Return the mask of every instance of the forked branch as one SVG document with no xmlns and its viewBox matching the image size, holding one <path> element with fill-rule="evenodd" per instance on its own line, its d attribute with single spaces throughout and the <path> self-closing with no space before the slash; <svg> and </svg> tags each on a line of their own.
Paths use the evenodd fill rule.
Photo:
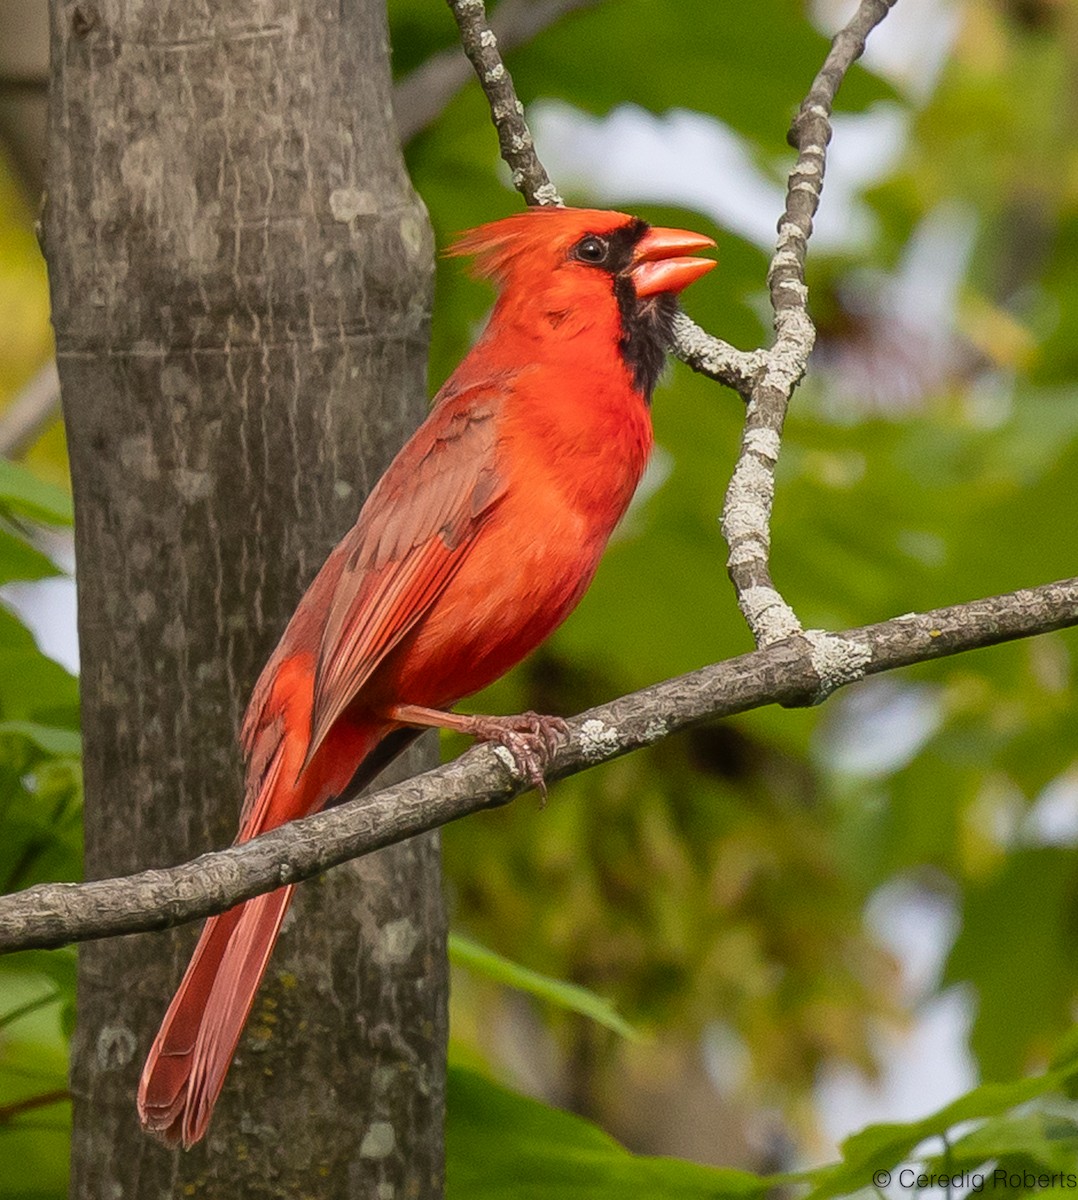
<svg viewBox="0 0 1078 1200">
<path fill-rule="evenodd" d="M 792 125 L 788 139 L 799 154 L 788 179 L 786 201 L 768 279 L 776 336 L 771 348 L 742 352 L 701 329 L 683 313 L 675 326 L 672 352 L 689 366 L 737 390 L 746 402 L 747 412 L 738 459 L 726 494 L 721 523 L 729 547 L 728 570 L 739 604 L 757 645 L 762 647 L 802 631 L 796 615 L 773 584 L 769 570 L 770 524 L 774 492 L 774 476 L 788 404 L 805 370 L 816 337 L 808 311 L 804 268 L 808 242 L 822 189 L 834 97 L 848 70 L 862 53 L 868 33 L 887 15 L 895 0 L 863 0 L 850 22 L 839 32 Z M 504 160 L 510 167 L 514 184 L 529 204 L 561 203 L 558 194 L 538 157 L 521 105 L 487 22 L 483 0 L 447 0 L 460 28 L 462 42 L 488 100 Z"/>
</svg>

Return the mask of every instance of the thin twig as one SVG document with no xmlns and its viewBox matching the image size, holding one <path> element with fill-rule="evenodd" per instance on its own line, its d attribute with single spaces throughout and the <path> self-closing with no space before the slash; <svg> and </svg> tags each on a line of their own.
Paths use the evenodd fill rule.
<svg viewBox="0 0 1078 1200">
<path fill-rule="evenodd" d="M 50 360 L 33 377 L 0 416 L 0 457 L 18 457 L 33 445 L 52 421 L 58 418 L 60 407 L 60 387 L 55 360 Z"/>
<path fill-rule="evenodd" d="M 863 0 L 851 21 L 836 35 L 828 55 L 792 125 L 788 139 L 799 154 L 788 180 L 784 214 L 779 221 L 777 247 L 767 272 L 776 338 L 746 393 L 747 411 L 738 458 L 725 498 L 720 526 L 729 547 L 727 567 L 741 610 L 759 647 L 800 632 L 800 622 L 771 579 L 769 563 L 771 515 L 775 488 L 775 472 L 786 414 L 793 392 L 803 375 L 815 341 L 815 328 L 808 313 L 804 263 L 823 184 L 834 97 L 849 68 L 862 53 L 868 33 L 886 16 L 895 0 Z"/>
<path fill-rule="evenodd" d="M 526 788 L 495 749 L 479 745 L 447 765 L 331 810 L 290 823 L 247 842 L 176 867 L 85 884 L 44 884 L 0 899 L 0 953 L 164 928 L 222 911 L 241 900 L 311 876 L 331 867 L 478 811 L 506 804 Z M 1078 577 L 1035 588 L 921 614 L 912 614 L 838 634 L 807 633 L 628 695 L 578 716 L 546 773 L 550 779 L 566 776 L 652 743 L 686 727 L 772 703 L 793 705 L 817 702 L 829 691 L 868 675 L 1078 624 Z"/>
<path fill-rule="evenodd" d="M 767 366 L 769 351 L 762 349 L 743 351 L 705 331 L 681 310 L 676 314 L 670 351 L 692 369 L 735 390 L 747 400 Z"/>
<path fill-rule="evenodd" d="M 437 119 L 454 97 L 472 77 L 472 68 L 458 46 L 433 55 L 401 80 L 394 88 L 393 103 L 399 137 L 405 144 Z M 604 0 L 503 0 L 491 17 L 491 26 L 503 55 L 527 43 L 571 13 L 594 6 Z"/>
<path fill-rule="evenodd" d="M 71 1100 L 71 1092 L 67 1089 L 58 1089 L 52 1091 L 0 1106 L 0 1126 L 8 1124 L 24 1113 Z"/>
<path fill-rule="evenodd" d="M 457 22 L 463 47 L 487 97 L 499 141 L 501 156 L 510 169 L 513 184 L 530 205 L 561 205 L 562 200 L 536 153 L 532 136 L 524 118 L 524 108 L 517 96 L 512 79 L 502 60 L 495 34 L 488 23 L 483 0 L 447 0 Z"/>
</svg>

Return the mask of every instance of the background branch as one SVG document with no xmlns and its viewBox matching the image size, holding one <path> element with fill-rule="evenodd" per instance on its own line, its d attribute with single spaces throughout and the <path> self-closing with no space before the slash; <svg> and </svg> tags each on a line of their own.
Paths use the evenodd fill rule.
<svg viewBox="0 0 1078 1200">
<path fill-rule="evenodd" d="M 11 402 L 0 417 L 0 456 L 17 458 L 32 446 L 52 422 L 59 417 L 60 385 L 55 359 L 50 359 L 33 377 Z"/>
<path fill-rule="evenodd" d="M 406 143 L 433 122 L 472 77 L 471 65 L 458 46 L 435 54 L 398 82 L 394 89 L 393 102 L 398 131 L 402 143 Z M 490 27 L 502 52 L 507 53 L 531 40 L 565 16 L 579 10 L 596 6 L 603 0 L 503 0 L 491 18 Z"/>
<path fill-rule="evenodd" d="M 0 952 L 56 946 L 68 942 L 159 929 L 222 911 L 241 900 L 304 878 L 472 813 L 509 802 L 524 789 L 495 749 L 479 745 L 447 765 L 322 813 L 287 824 L 244 844 L 202 856 L 181 866 L 81 884 L 43 884 L 0 899 Z M 570 735 L 547 771 L 552 780 L 610 760 L 690 726 L 776 702 L 786 705 L 812 703 L 832 689 L 868 675 L 1078 624 L 1078 577 L 983 600 L 902 617 L 832 635 L 804 634 L 661 683 L 593 709 L 570 721 Z"/>
</svg>

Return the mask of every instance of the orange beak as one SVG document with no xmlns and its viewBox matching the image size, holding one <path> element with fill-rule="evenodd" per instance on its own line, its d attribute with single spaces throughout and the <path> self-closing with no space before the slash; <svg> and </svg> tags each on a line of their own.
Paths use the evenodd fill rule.
<svg viewBox="0 0 1078 1200">
<path fill-rule="evenodd" d="M 718 265 L 715 260 L 684 256 L 689 252 L 715 247 L 714 239 L 689 231 L 655 227 L 649 230 L 637 244 L 630 270 L 637 297 L 642 298 L 664 292 L 677 293 Z"/>
</svg>

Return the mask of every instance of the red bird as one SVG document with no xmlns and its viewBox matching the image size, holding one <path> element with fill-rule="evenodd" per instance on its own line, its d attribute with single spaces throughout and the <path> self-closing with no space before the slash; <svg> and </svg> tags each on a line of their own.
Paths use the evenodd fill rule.
<svg viewBox="0 0 1078 1200">
<path fill-rule="evenodd" d="M 307 591 L 257 683 L 241 731 L 247 778 L 238 843 L 324 806 L 351 785 L 369 781 L 425 727 L 449 728 L 505 744 L 535 783 L 562 723 L 553 718 L 460 716 L 445 710 L 502 675 L 546 638 L 578 603 L 642 475 L 653 440 L 648 405 L 663 364 L 678 292 L 717 264 L 686 254 L 715 244 L 692 232 L 659 228 L 617 212 L 542 207 L 466 233 L 453 251 L 477 256 L 477 270 L 496 279 L 500 292 L 485 333 L 436 396 L 431 413 L 394 460 Z M 286 887 L 248 901 L 208 921 L 149 1054 L 137 1094 L 140 1120 L 168 1143 L 190 1146 L 203 1136 L 294 890 Z"/>
</svg>

